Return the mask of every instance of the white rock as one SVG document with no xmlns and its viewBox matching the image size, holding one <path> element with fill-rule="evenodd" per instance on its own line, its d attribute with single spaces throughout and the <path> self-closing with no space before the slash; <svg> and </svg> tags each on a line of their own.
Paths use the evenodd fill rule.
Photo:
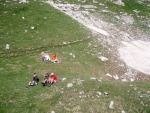
<svg viewBox="0 0 150 113">
<path fill-rule="evenodd" d="M 63 42 L 63 44 L 67 44 L 67 42 Z"/>
<path fill-rule="evenodd" d="M 28 1 L 26 0 L 19 0 L 19 3 L 28 3 Z"/>
<path fill-rule="evenodd" d="M 60 100 L 59 102 L 60 106 L 62 103 Z"/>
<path fill-rule="evenodd" d="M 8 44 L 6 44 L 6 49 L 10 49 L 10 45 Z"/>
<path fill-rule="evenodd" d="M 73 84 L 72 83 L 68 83 L 67 86 L 68 88 L 73 86 Z"/>
<path fill-rule="evenodd" d="M 121 113 L 125 113 L 124 109 L 123 111 L 122 109 Z"/>
<path fill-rule="evenodd" d="M 120 17 L 118 16 L 115 16 L 119 21 Z"/>
<path fill-rule="evenodd" d="M 73 56 L 74 59 L 75 57 L 75 55 L 71 55 Z"/>
<path fill-rule="evenodd" d="M 98 91 L 99 92 L 97 92 L 99 96 L 103 94 L 102 93 Z"/>
<path fill-rule="evenodd" d="M 84 91 L 80 91 L 82 92 L 79 92 L 79 94 L 84 94 Z"/>
<path fill-rule="evenodd" d="M 128 82 L 127 79 L 122 79 L 122 82 Z"/>
<path fill-rule="evenodd" d="M 74 54 L 70 53 L 68 53 L 72 56 Z"/>
<path fill-rule="evenodd" d="M 34 26 L 31 26 L 31 29 L 34 29 Z"/>
<path fill-rule="evenodd" d="M 112 75 L 108 73 L 107 72 L 106 76 L 112 77 Z"/>
<path fill-rule="evenodd" d="M 124 2 L 123 4 L 122 0 L 115 0 L 115 2 L 114 3 L 119 5 L 124 6 Z"/>
<path fill-rule="evenodd" d="M 134 82 L 134 79 L 132 78 L 129 80 L 132 82 Z"/>
<path fill-rule="evenodd" d="M 108 93 L 106 92 L 104 92 L 104 95 L 108 95 Z"/>
<path fill-rule="evenodd" d="M 66 80 L 66 78 L 62 78 L 62 81 Z"/>
<path fill-rule="evenodd" d="M 97 1 L 93 0 L 93 3 L 99 3 Z"/>
<path fill-rule="evenodd" d="M 132 15 L 122 15 L 121 18 L 126 24 L 133 24 L 134 22 L 134 17 L 133 19 Z"/>
<path fill-rule="evenodd" d="M 51 111 L 51 113 L 56 113 L 53 111 Z"/>
<path fill-rule="evenodd" d="M 92 77 L 89 79 L 96 80 L 96 78 L 94 77 Z"/>
<path fill-rule="evenodd" d="M 97 81 L 102 82 L 102 80 L 100 79 Z"/>
<path fill-rule="evenodd" d="M 75 55 L 72 53 L 68 53 L 74 58 L 75 58 Z"/>
<path fill-rule="evenodd" d="M 113 109 L 114 102 L 112 101 L 110 101 L 110 103 L 109 108 L 112 109 Z"/>
<path fill-rule="evenodd" d="M 150 93 L 150 91 L 147 91 L 147 93 Z"/>
<path fill-rule="evenodd" d="M 118 75 L 116 75 L 112 77 L 116 80 L 120 79 L 119 78 Z"/>
<path fill-rule="evenodd" d="M 108 59 L 106 57 L 102 56 L 98 57 L 102 60 L 100 61 L 106 62 L 104 61 L 108 61 Z"/>
</svg>

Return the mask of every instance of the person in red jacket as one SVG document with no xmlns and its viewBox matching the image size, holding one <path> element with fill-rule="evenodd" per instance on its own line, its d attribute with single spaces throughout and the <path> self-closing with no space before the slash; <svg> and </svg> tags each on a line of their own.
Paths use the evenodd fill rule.
<svg viewBox="0 0 150 113">
<path fill-rule="evenodd" d="M 48 81 L 52 86 L 52 84 L 57 82 L 58 80 L 57 76 L 53 73 L 52 72 L 48 80 Z"/>
</svg>

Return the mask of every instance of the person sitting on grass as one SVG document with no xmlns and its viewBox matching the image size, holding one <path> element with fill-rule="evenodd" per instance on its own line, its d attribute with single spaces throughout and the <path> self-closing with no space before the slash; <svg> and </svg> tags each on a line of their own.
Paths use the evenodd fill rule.
<svg viewBox="0 0 150 113">
<path fill-rule="evenodd" d="M 48 84 L 49 73 L 46 73 L 44 76 L 44 80 L 41 82 L 43 86 L 47 86 Z"/>
<path fill-rule="evenodd" d="M 33 81 L 29 82 L 27 86 L 25 87 L 28 88 L 29 86 L 33 86 L 38 85 L 39 79 L 37 74 L 35 72 L 33 76 Z"/>
<path fill-rule="evenodd" d="M 51 56 L 51 62 L 55 63 L 59 63 L 58 58 L 56 54 L 55 54 Z"/>
<path fill-rule="evenodd" d="M 51 73 L 49 78 L 48 79 L 49 86 L 50 86 L 55 83 L 58 82 L 58 79 L 56 75 L 53 74 L 55 73 Z"/>
<path fill-rule="evenodd" d="M 42 59 L 42 61 L 50 61 L 51 60 L 49 54 L 47 54 L 43 52 L 41 53 Z"/>
</svg>

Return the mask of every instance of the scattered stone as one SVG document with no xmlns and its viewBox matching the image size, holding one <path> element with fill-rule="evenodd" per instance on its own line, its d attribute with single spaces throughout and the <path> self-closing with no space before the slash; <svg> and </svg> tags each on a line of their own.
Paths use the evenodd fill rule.
<svg viewBox="0 0 150 113">
<path fill-rule="evenodd" d="M 103 10 L 100 12 L 110 12 L 107 10 Z"/>
<path fill-rule="evenodd" d="M 73 58 L 75 58 L 75 55 L 73 55 Z"/>
<path fill-rule="evenodd" d="M 134 18 L 130 15 L 122 15 L 121 18 L 126 24 L 133 24 L 134 22 Z"/>
<path fill-rule="evenodd" d="M 66 78 L 62 78 L 62 81 L 66 80 Z"/>
<path fill-rule="evenodd" d="M 6 44 L 6 49 L 10 49 L 10 45 L 8 44 Z"/>
<path fill-rule="evenodd" d="M 28 1 L 26 0 L 19 0 L 19 3 L 28 3 Z"/>
<path fill-rule="evenodd" d="M 73 84 L 72 83 L 68 83 L 67 86 L 69 88 L 73 86 Z"/>
<path fill-rule="evenodd" d="M 150 91 L 147 91 L 147 93 L 150 93 Z"/>
<path fill-rule="evenodd" d="M 134 88 L 134 90 L 137 90 L 137 88 Z"/>
<path fill-rule="evenodd" d="M 108 93 L 106 92 L 104 92 L 104 95 L 108 95 Z"/>
<path fill-rule="evenodd" d="M 121 113 L 125 113 L 124 109 L 123 111 L 122 109 Z"/>
<path fill-rule="evenodd" d="M 120 79 L 119 78 L 118 75 L 116 75 L 112 77 L 116 80 Z"/>
<path fill-rule="evenodd" d="M 80 91 L 82 92 L 79 92 L 79 94 L 84 94 L 84 91 Z"/>
<path fill-rule="evenodd" d="M 131 78 L 130 77 L 130 81 L 133 82 L 134 82 L 135 79 Z"/>
<path fill-rule="evenodd" d="M 102 93 L 98 91 L 97 93 L 100 97 L 102 94 Z"/>
<path fill-rule="evenodd" d="M 121 1 L 123 0 L 115 0 L 115 2 L 114 3 L 118 5 L 125 6 L 123 2 Z"/>
<path fill-rule="evenodd" d="M 31 26 L 31 29 L 34 29 L 34 26 Z"/>
<path fill-rule="evenodd" d="M 122 82 L 128 82 L 127 79 L 122 79 Z"/>
<path fill-rule="evenodd" d="M 61 103 L 63 102 L 59 101 L 59 105 L 63 104 Z"/>
<path fill-rule="evenodd" d="M 111 101 L 110 102 L 109 108 L 111 109 L 115 108 L 113 107 L 114 103 L 115 102 Z"/>
<path fill-rule="evenodd" d="M 86 80 L 77 79 L 77 83 L 78 85 L 82 84 L 83 80 L 84 81 Z"/>
<path fill-rule="evenodd" d="M 112 75 L 108 73 L 107 72 L 106 76 L 112 77 Z"/>
<path fill-rule="evenodd" d="M 89 79 L 96 80 L 96 78 L 94 77 L 92 77 Z"/>
<path fill-rule="evenodd" d="M 51 111 L 51 113 L 56 113 L 53 111 Z"/>
<path fill-rule="evenodd" d="M 99 3 L 100 6 L 104 6 L 106 4 L 103 4 Z"/>
<path fill-rule="evenodd" d="M 97 1 L 93 0 L 93 3 L 99 3 Z"/>
<path fill-rule="evenodd" d="M 63 42 L 63 44 L 67 44 L 67 42 Z"/>
<path fill-rule="evenodd" d="M 75 58 L 75 55 L 72 53 L 69 54 L 74 58 Z"/>
<path fill-rule="evenodd" d="M 100 61 L 106 62 L 104 61 L 108 61 L 108 59 L 106 57 L 102 56 L 98 57 L 102 60 Z"/>
<path fill-rule="evenodd" d="M 141 95 L 140 97 L 142 98 L 144 96 Z"/>
<path fill-rule="evenodd" d="M 102 80 L 100 79 L 97 81 L 102 82 Z"/>
<path fill-rule="evenodd" d="M 141 11 L 135 10 L 133 10 L 134 12 L 139 13 Z"/>
<path fill-rule="evenodd" d="M 120 20 L 120 17 L 118 16 L 114 16 L 119 20 Z"/>
</svg>

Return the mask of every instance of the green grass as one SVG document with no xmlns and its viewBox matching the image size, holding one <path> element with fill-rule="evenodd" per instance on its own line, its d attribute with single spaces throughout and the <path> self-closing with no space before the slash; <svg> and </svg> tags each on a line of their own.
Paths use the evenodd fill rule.
<svg viewBox="0 0 150 113">
<path fill-rule="evenodd" d="M 129 113 L 140 113 L 138 112 L 146 113 L 150 112 L 149 108 L 150 104 L 149 100 L 150 96 L 149 90 L 150 82 L 139 82 L 129 83 L 131 82 L 124 83 L 119 81 L 115 81 L 108 78 L 105 75 L 109 69 L 113 72 L 116 64 L 112 63 L 111 61 L 105 62 L 100 61 L 97 56 L 97 51 L 102 53 L 105 57 L 110 58 L 110 54 L 106 52 L 106 48 L 100 46 L 96 46 L 96 40 L 91 35 L 89 31 L 69 17 L 54 9 L 50 6 L 40 1 L 31 1 L 27 4 L 19 4 L 16 2 L 4 2 L 4 0 L 0 2 L 0 51 L 0 84 L 1 88 L 0 95 L 0 113 L 48 113 L 52 111 L 56 113 L 92 113 L 90 112 L 99 113 L 120 113 L 122 109 Z M 43 79 L 43 75 L 47 72 L 53 72 L 60 78 L 66 78 L 66 80 L 53 85 L 50 87 L 44 87 L 40 84 L 34 87 L 26 88 L 25 87 L 32 78 L 33 72 L 37 73 L 41 82 Z M 56 53 L 60 61 L 60 64 L 54 64 L 50 62 L 42 62 L 40 53 L 43 51 L 51 54 Z M 90 37 L 90 38 L 80 42 L 62 46 L 51 46 L 52 44 L 56 45 L 65 42 L 71 42 L 78 39 L 82 39 L 83 38 Z M 114 109 L 109 109 L 109 105 L 110 101 L 114 101 Z M 5 50 L 6 43 L 10 44 L 11 50 Z M 69 88 L 67 86 L 68 83 L 73 83 L 73 87 Z M 31 30 L 30 26 L 35 26 L 35 30 Z M 75 54 L 75 58 L 73 58 L 69 53 Z M 91 80 L 90 77 L 98 78 L 95 80 Z M 108 96 L 104 95 L 104 92 L 108 92 Z M 102 95 L 96 93 L 101 91 Z M 23 21 L 22 17 L 26 17 Z M 102 82 L 97 80 L 102 79 Z M 7 14 L 3 12 L 8 11 Z M 23 30 L 29 30 L 26 32 Z M 85 80 L 82 82 L 79 80 Z"/>
<path fill-rule="evenodd" d="M 38 46 L 43 45 L 48 45 L 56 44 L 68 41 L 73 41 L 81 38 L 85 38 L 86 37 L 85 33 L 86 29 L 77 30 L 81 27 L 80 26 L 76 21 L 72 21 L 69 17 L 54 9 L 49 5 L 42 2 L 37 2 L 31 1 L 30 4 L 14 4 L 14 2 L 6 2 L 4 6 L 2 2 L 0 5 L 1 5 L 0 15 L 1 13 L 0 28 L 0 43 L 1 41 L 0 50 L 4 50 L 6 43 L 10 44 L 12 50 L 16 49 L 29 48 L 34 48 L 34 45 Z M 34 26 L 34 29 L 31 29 L 32 26 Z M 22 19 L 23 16 L 26 19 Z M 75 26 L 70 26 L 73 24 Z M 24 31 L 28 30 L 27 31 L 27 32 Z"/>
</svg>

